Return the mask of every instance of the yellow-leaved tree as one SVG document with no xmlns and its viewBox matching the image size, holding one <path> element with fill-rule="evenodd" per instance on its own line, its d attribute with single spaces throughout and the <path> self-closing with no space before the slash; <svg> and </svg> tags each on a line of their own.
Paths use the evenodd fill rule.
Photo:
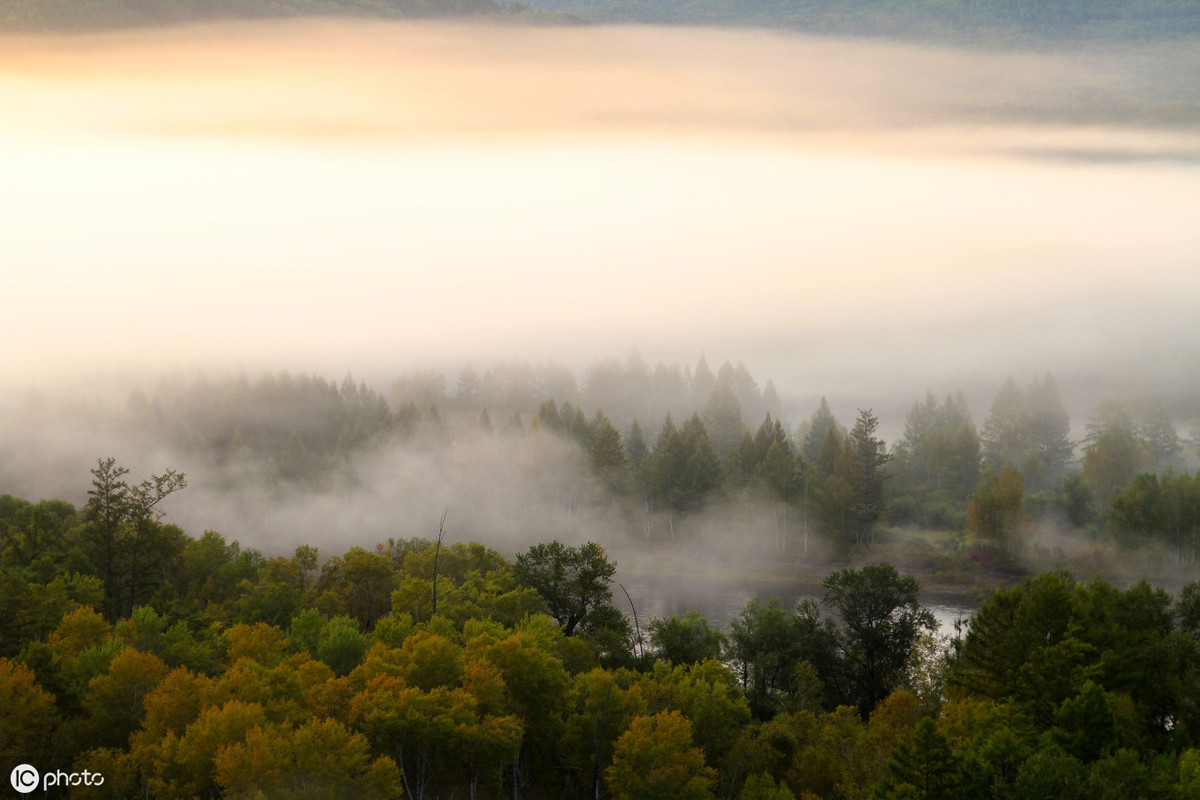
<svg viewBox="0 0 1200 800">
<path fill-rule="evenodd" d="M 606 774 L 612 796 L 618 800 L 705 800 L 712 797 L 717 772 L 705 765 L 704 754 L 693 744 L 691 722 L 677 710 L 635 718 L 630 727 L 617 741 L 612 762 Z"/>
</svg>

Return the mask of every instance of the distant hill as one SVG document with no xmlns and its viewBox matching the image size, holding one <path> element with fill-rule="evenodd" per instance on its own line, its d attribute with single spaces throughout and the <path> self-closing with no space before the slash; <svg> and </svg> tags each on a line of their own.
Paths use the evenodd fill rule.
<svg viewBox="0 0 1200 800">
<path fill-rule="evenodd" d="M 588 20 L 605 23 L 685 24 L 779 28 L 821 33 L 947 40 L 1014 40 L 1056 38 L 1093 39 L 1142 39 L 1200 35 L 1200 0 L 532 0 L 536 7 L 579 15 Z"/>
<path fill-rule="evenodd" d="M 351 16 L 400 19 L 478 16 L 552 22 L 642 23 L 777 28 L 823 34 L 881 36 L 921 40 L 1022 42 L 1049 39 L 1107 40 L 1176 38 L 1200 35 L 1200 0 L 531 0 L 532 6 L 517 2 L 500 4 L 494 0 L 0 0 L 0 32 L 27 31 L 66 32 L 227 19 L 257 19 L 312 15 Z"/>
<path fill-rule="evenodd" d="M 492 0 L 0 0 L 0 32 L 31 31 L 72 32 L 162 24 L 239 19 L 258 19 L 317 15 L 370 17 L 395 19 L 488 16 L 553 21 L 571 21 L 571 18 L 549 11 L 538 11 L 517 2 L 503 5 Z"/>
</svg>

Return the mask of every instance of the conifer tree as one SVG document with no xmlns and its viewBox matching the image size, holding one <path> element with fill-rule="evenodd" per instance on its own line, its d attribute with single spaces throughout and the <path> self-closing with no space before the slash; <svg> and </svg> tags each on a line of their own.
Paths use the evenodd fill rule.
<svg viewBox="0 0 1200 800">
<path fill-rule="evenodd" d="M 597 411 L 592 423 L 594 434 L 590 454 L 593 468 L 613 489 L 619 489 L 628 463 L 625 449 L 618 431 L 601 411 Z"/>
<path fill-rule="evenodd" d="M 1173 422 L 1161 398 L 1156 394 L 1149 401 L 1139 429 L 1140 438 L 1145 442 L 1153 455 L 1157 469 L 1161 470 L 1173 466 L 1178 466 L 1183 451 Z"/>
<path fill-rule="evenodd" d="M 811 462 L 819 464 L 821 452 L 828 437 L 830 430 L 839 433 L 844 430 L 832 414 L 826 398 L 822 397 L 819 407 L 812 416 L 803 444 L 803 451 L 806 458 Z"/>
<path fill-rule="evenodd" d="M 719 381 L 713 390 L 703 413 L 703 417 L 710 441 L 720 457 L 725 457 L 735 450 L 745 431 L 740 404 L 728 382 Z"/>
<path fill-rule="evenodd" d="M 939 732 L 933 719 L 926 717 L 921 720 L 913 731 L 912 738 L 896 747 L 887 761 L 887 776 L 880 786 L 877 796 L 881 798 L 918 798 L 922 800 L 949 800 L 958 796 L 957 790 L 960 780 L 959 762 L 953 753 L 945 735 Z"/>
<path fill-rule="evenodd" d="M 859 411 L 858 419 L 850 434 L 855 460 L 852 487 L 856 491 L 858 518 L 861 530 L 860 541 L 869 546 L 872 541 L 872 530 L 875 522 L 881 517 L 884 507 L 884 484 L 888 477 L 884 469 L 890 458 L 884 441 L 876 435 L 879 422 L 871 409 Z"/>
<path fill-rule="evenodd" d="M 1026 398 L 1010 375 L 993 400 L 990 413 L 984 424 L 982 438 L 986 463 L 996 467 L 1019 467 L 1029 447 Z"/>
<path fill-rule="evenodd" d="M 649 456 L 649 449 L 640 425 L 637 420 L 634 420 L 624 442 L 627 455 L 636 467 L 641 468 Z"/>
<path fill-rule="evenodd" d="M 1073 454 L 1073 445 L 1070 439 L 1070 419 L 1061 399 L 1058 388 L 1053 376 L 1047 373 L 1042 380 L 1034 379 L 1027 394 L 1026 411 L 1031 453 L 1023 464 L 1026 480 L 1038 488 L 1045 488 L 1057 484 L 1065 473 Z"/>
</svg>

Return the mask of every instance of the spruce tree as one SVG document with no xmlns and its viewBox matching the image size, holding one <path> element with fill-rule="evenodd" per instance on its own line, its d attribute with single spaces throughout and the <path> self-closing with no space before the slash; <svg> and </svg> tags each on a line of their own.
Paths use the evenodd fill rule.
<svg viewBox="0 0 1200 800">
<path fill-rule="evenodd" d="M 888 477 L 884 469 L 891 457 L 887 452 L 886 443 L 876 435 L 879 422 L 871 409 L 861 410 L 850 436 L 855 456 L 855 464 L 851 486 L 856 491 L 858 518 L 860 529 L 860 542 L 871 545 L 873 524 L 881 517 L 884 507 L 884 484 Z"/>
</svg>

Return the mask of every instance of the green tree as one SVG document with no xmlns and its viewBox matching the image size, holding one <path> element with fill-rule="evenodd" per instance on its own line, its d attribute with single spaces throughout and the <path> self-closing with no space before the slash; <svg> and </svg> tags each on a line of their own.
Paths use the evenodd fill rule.
<svg viewBox="0 0 1200 800">
<path fill-rule="evenodd" d="M 826 398 L 822 397 L 818 408 L 813 414 L 808 422 L 806 431 L 803 437 L 802 450 L 805 457 L 814 464 L 821 464 L 820 455 L 831 432 L 834 436 L 835 441 L 839 442 L 844 438 L 845 428 L 840 425 L 832 413 Z M 830 474 L 827 469 L 823 474 Z"/>
<path fill-rule="evenodd" d="M 634 420 L 624 441 L 625 451 L 633 465 L 640 469 L 647 461 L 650 455 L 650 451 L 641 427 L 637 420 Z"/>
<path fill-rule="evenodd" d="M 562 433 L 566 428 L 554 398 L 549 398 L 539 408 L 533 422 L 536 427 L 557 434 Z"/>
<path fill-rule="evenodd" d="M 215 761 L 219 752 L 226 748 L 242 744 L 251 730 L 268 724 L 266 713 L 260 704 L 232 700 L 224 704 L 207 706 L 181 731 L 169 730 L 158 740 L 136 735 L 132 753 L 146 774 L 146 787 L 153 795 L 167 797 L 221 797 L 215 774 Z"/>
<path fill-rule="evenodd" d="M 585 785 L 588 796 L 597 797 L 605 766 L 611 763 L 616 741 L 630 726 L 634 718 L 647 714 L 642 686 L 634 678 L 634 673 L 624 670 L 612 672 L 598 668 L 576 676 L 572 690 L 573 698 L 572 711 L 565 721 L 565 728 L 559 746 L 575 776 L 580 796 Z"/>
<path fill-rule="evenodd" d="M 1182 453 L 1182 447 L 1173 421 L 1162 400 L 1157 394 L 1148 401 L 1138 433 L 1153 455 L 1157 469 L 1162 470 L 1179 466 Z"/>
<path fill-rule="evenodd" d="M 1006 468 L 999 474 L 993 466 L 985 468 L 968 510 L 966 529 L 980 544 L 1004 551 L 1012 551 L 1019 547 L 1028 521 L 1024 506 L 1024 484 L 1022 474 L 1013 468 Z"/>
<path fill-rule="evenodd" d="M 989 415 L 984 423 L 982 438 L 985 462 L 997 468 L 1010 467 L 1019 468 L 1030 447 L 1027 406 L 1025 396 L 1010 375 L 1001 387 L 993 401 Z"/>
<path fill-rule="evenodd" d="M 1094 494 L 1098 508 L 1103 512 L 1107 511 L 1110 502 L 1114 495 L 1133 480 L 1136 475 L 1151 470 L 1153 466 L 1153 456 L 1146 445 L 1132 433 L 1117 425 L 1097 433 L 1095 440 L 1085 450 L 1082 465 L 1083 474 Z"/>
<path fill-rule="evenodd" d="M 828 476 L 821 484 L 816 507 L 826 533 L 833 541 L 838 551 L 845 553 L 856 540 L 859 532 L 858 519 L 854 512 L 857 495 L 849 482 L 840 475 L 834 474 Z"/>
<path fill-rule="evenodd" d="M 129 472 L 128 468 L 117 466 L 115 458 L 98 459 L 97 467 L 92 470 L 92 489 L 88 490 L 89 499 L 86 510 L 88 520 L 87 541 L 91 545 L 93 562 L 97 565 L 104 583 L 107 617 L 111 620 L 117 619 L 117 567 L 121 551 L 120 535 L 128 519 L 129 485 L 121 478 Z"/>
<path fill-rule="evenodd" d="M 901 743 L 889 756 L 887 764 L 887 777 L 881 784 L 877 796 L 881 798 L 919 798 L 923 800 L 939 800 L 959 797 L 959 764 L 945 735 L 938 731 L 937 725 L 931 718 L 925 717 L 920 721 L 912 732 L 910 739 Z"/>
<path fill-rule="evenodd" d="M 703 413 L 703 419 L 711 441 L 719 457 L 725 457 L 736 448 L 745 431 L 741 407 L 730 385 L 724 381 L 719 381 L 714 388 Z"/>
<path fill-rule="evenodd" d="M 747 693 L 751 709 L 757 718 L 770 718 L 787 706 L 800 687 L 797 666 L 806 661 L 812 664 L 822 673 L 827 673 L 836 661 L 837 638 L 831 623 L 820 618 L 819 610 L 812 600 L 803 601 L 794 613 L 789 613 L 774 599 L 765 604 L 754 598 L 730 624 L 728 658 L 740 671 L 742 684 Z"/>
<path fill-rule="evenodd" d="M 615 800 L 704 800 L 711 797 L 716 780 L 715 770 L 705 765 L 703 753 L 693 745 L 690 721 L 677 710 L 635 718 L 630 727 L 616 742 L 612 763 L 606 773 L 609 788 Z"/>
<path fill-rule="evenodd" d="M 215 760 L 217 781 L 224 790 L 223 796 L 232 800 L 250 800 L 254 798 L 296 798 L 300 800 L 359 800 L 381 800 L 401 797 L 400 774 L 394 761 L 384 755 L 372 760 L 370 746 L 366 738 L 349 730 L 339 722 L 329 719 L 313 719 L 296 728 L 285 725 L 257 727 L 247 732 L 245 740 L 221 750 Z"/>
<path fill-rule="evenodd" d="M 53 696 L 39 685 L 32 670 L 20 663 L 0 658 L 0 707 L 3 711 L 3 722 L 0 726 L 0 756 L 5 764 L 17 764 L 24 760 L 39 763 L 39 759 L 48 753 L 50 737 L 58 722 L 58 716 Z"/>
<path fill-rule="evenodd" d="M 376 620 L 389 613 L 391 606 L 391 594 L 396 586 L 396 577 L 386 557 L 354 546 L 342 556 L 329 559 L 322 568 L 320 580 L 316 588 L 320 591 L 330 591 L 339 599 L 341 607 L 365 629 L 371 629 Z M 298 588 L 303 587 L 303 575 L 296 575 L 300 579 Z"/>
<path fill-rule="evenodd" d="M 1026 424 L 1030 450 L 1021 465 L 1027 481 L 1037 489 L 1053 487 L 1060 481 L 1072 459 L 1074 446 L 1070 439 L 1070 418 L 1062 402 L 1058 388 L 1053 376 L 1048 373 L 1042 379 L 1034 378 L 1026 395 Z"/>
<path fill-rule="evenodd" d="M 782 445 L 779 440 L 771 439 L 761 466 L 761 475 L 777 500 L 775 504 L 776 534 L 776 551 L 783 554 L 788 540 L 788 508 L 802 488 L 801 477 L 797 463 L 785 441 Z"/>
<path fill-rule="evenodd" d="M 90 680 L 83 706 L 90 716 L 89 726 L 97 742 L 103 746 L 124 746 L 133 732 L 140 726 L 144 712 L 145 697 L 168 675 L 168 665 L 154 655 L 140 652 L 132 648 L 126 648 L 113 658 L 106 671 Z"/>
<path fill-rule="evenodd" d="M 774 778 L 768 772 L 750 776 L 743 785 L 739 800 L 796 800 L 793 794 L 785 782 L 776 783 Z"/>
<path fill-rule="evenodd" d="M 626 469 L 629 462 L 619 432 L 601 411 L 597 411 L 592 423 L 594 433 L 590 453 L 592 467 L 612 489 L 619 490 L 624 488 L 623 484 L 627 474 Z"/>
<path fill-rule="evenodd" d="M 692 723 L 693 741 L 702 751 L 709 766 L 720 767 L 724 762 L 752 717 L 749 705 L 732 672 L 717 660 L 712 659 L 696 664 L 670 667 L 662 662 L 656 663 L 651 673 L 640 682 L 645 695 L 648 713 L 678 709 Z"/>
<path fill-rule="evenodd" d="M 710 627 L 705 619 L 694 609 L 682 617 L 674 615 L 669 619 L 654 619 L 649 626 L 650 640 L 657 652 L 658 657 L 677 665 L 693 664 L 709 659 L 719 659 L 724 638 L 719 629 Z"/>
<path fill-rule="evenodd" d="M 88 522 L 86 537 L 94 564 L 98 566 L 104 585 L 107 615 L 110 620 L 131 613 L 145 584 L 154 586 L 158 583 L 156 570 L 161 570 L 170 556 L 182 548 L 183 534 L 177 529 L 166 529 L 158 523 L 161 518 L 159 506 L 166 497 L 186 487 L 185 475 L 173 470 L 149 478 L 134 486 L 122 479 L 130 470 L 116 465 L 114 458 L 100 459 L 92 471 L 93 479 L 86 511 Z"/>
<path fill-rule="evenodd" d="M 579 631 L 593 633 L 601 628 L 616 625 L 628 628 L 612 604 L 611 582 L 617 565 L 608 559 L 600 545 L 590 541 L 577 548 L 554 541 L 532 546 L 528 551 L 517 555 L 514 571 L 519 581 L 538 592 L 545 602 L 549 612 L 568 637 Z"/>
<path fill-rule="evenodd" d="M 1080 473 L 1072 473 L 1063 478 L 1059 492 L 1059 500 L 1063 512 L 1071 524 L 1076 527 L 1084 527 L 1093 520 L 1093 493 L 1086 480 Z"/>
<path fill-rule="evenodd" d="M 857 514 L 860 531 L 859 542 L 869 546 L 872 542 L 872 532 L 874 524 L 882 515 L 884 508 L 884 486 L 888 476 L 884 469 L 890 458 L 884 441 L 876 435 L 879 420 L 870 409 L 860 411 L 855 425 L 850 433 L 854 456 L 850 483 L 856 494 Z"/>
<path fill-rule="evenodd" d="M 925 633 L 936 632 L 937 624 L 932 614 L 921 606 L 918 599 L 919 585 L 914 577 L 900 575 L 891 564 L 876 564 L 857 569 L 845 569 L 829 575 L 823 583 L 825 594 L 823 602 L 837 617 L 838 666 L 830 677 L 845 702 L 854 704 L 865 718 L 883 698 L 905 682 L 918 639 Z"/>
<path fill-rule="evenodd" d="M 977 482 L 980 466 L 980 441 L 964 395 L 960 391 L 939 404 L 932 392 L 927 392 L 926 399 L 914 403 L 906 419 L 905 433 L 895 447 L 895 469 L 897 481 L 905 491 L 944 492 L 953 497 L 961 497 Z"/>
</svg>

